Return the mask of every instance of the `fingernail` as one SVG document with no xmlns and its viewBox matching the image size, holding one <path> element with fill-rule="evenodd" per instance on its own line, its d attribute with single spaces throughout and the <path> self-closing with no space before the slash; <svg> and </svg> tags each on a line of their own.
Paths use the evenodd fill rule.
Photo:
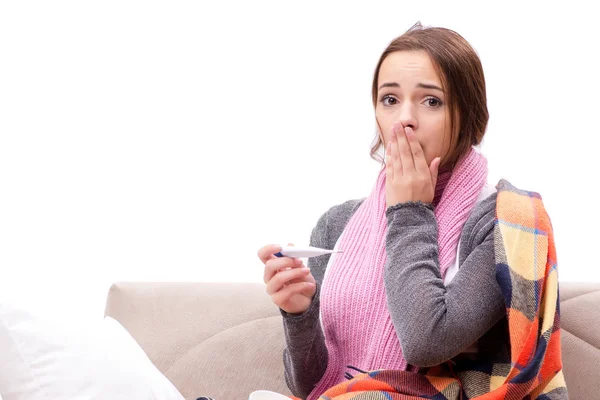
<svg viewBox="0 0 600 400">
<path fill-rule="evenodd" d="M 407 136 L 411 136 L 414 133 L 411 128 L 406 128 L 405 131 Z"/>
</svg>

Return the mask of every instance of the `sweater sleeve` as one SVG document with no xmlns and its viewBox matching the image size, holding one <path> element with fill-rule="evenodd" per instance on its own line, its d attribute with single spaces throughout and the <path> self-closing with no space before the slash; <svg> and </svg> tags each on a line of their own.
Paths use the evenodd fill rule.
<svg viewBox="0 0 600 400">
<path fill-rule="evenodd" d="M 504 299 L 495 277 L 495 266 L 493 225 L 493 213 L 488 212 L 482 217 L 488 219 L 487 223 L 475 222 L 471 228 L 480 230 L 473 236 L 479 239 L 471 244 L 471 250 L 462 263 L 459 270 L 447 287 L 443 283 L 438 262 L 437 223 L 431 203 L 409 202 L 390 206 L 386 211 L 388 230 L 386 241 L 387 259 L 384 276 L 388 305 L 394 327 L 399 338 L 404 356 L 408 363 L 422 367 L 432 366 L 445 362 L 462 352 L 478 339 L 505 315 Z"/>
<path fill-rule="evenodd" d="M 281 309 L 286 345 L 283 356 L 286 384 L 295 396 L 302 398 L 306 398 L 323 376 L 326 369 L 328 357 L 325 341 L 320 322 L 320 308 L 319 297 L 323 274 L 329 259 L 329 255 L 308 258 L 308 266 L 315 277 L 317 283 L 315 296 L 308 310 L 301 314 L 289 314 Z M 310 239 L 310 246 L 327 248 L 327 212 L 321 216 L 312 231 Z"/>
</svg>

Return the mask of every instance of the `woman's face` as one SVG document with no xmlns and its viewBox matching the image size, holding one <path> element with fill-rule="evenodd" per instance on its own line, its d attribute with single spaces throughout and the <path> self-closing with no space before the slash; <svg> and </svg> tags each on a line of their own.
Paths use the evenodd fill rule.
<svg viewBox="0 0 600 400">
<path fill-rule="evenodd" d="M 378 79 L 378 100 L 375 111 L 380 134 L 383 138 L 385 147 L 391 138 L 394 122 L 399 121 L 404 127 L 411 126 L 423 150 L 429 166 L 435 157 L 441 156 L 443 162 L 450 149 L 450 118 L 446 95 L 443 91 L 440 79 L 428 54 L 424 51 L 397 51 L 389 54 L 381 64 Z"/>
</svg>

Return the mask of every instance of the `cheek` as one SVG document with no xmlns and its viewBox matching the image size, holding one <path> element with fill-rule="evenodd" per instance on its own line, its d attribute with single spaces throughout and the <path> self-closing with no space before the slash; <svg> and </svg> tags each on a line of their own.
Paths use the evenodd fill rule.
<svg viewBox="0 0 600 400">
<path fill-rule="evenodd" d="M 447 151 L 450 146 L 450 137 L 447 133 L 446 121 L 442 118 L 432 119 L 426 126 L 423 126 L 424 130 L 422 134 L 421 142 L 426 158 L 429 163 L 435 158 L 439 156 L 443 156 Z"/>
<path fill-rule="evenodd" d="M 423 135 L 420 141 L 421 146 L 428 164 L 432 162 L 435 157 L 441 155 L 442 146 L 441 137 L 439 138 L 435 135 Z"/>
<path fill-rule="evenodd" d="M 429 165 L 435 156 L 435 146 L 431 146 L 430 144 L 426 143 L 422 143 L 421 145 L 423 149 L 424 155 L 428 165 Z"/>
<path fill-rule="evenodd" d="M 376 112 L 376 121 L 378 125 L 377 127 L 379 131 L 384 142 L 385 147 L 390 139 L 391 131 L 394 121 L 390 116 L 383 113 Z"/>
</svg>

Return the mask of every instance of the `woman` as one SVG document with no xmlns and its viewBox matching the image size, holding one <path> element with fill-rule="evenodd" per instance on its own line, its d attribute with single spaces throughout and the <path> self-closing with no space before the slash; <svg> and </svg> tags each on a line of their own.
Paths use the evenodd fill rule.
<svg viewBox="0 0 600 400">
<path fill-rule="evenodd" d="M 482 390 L 479 384 L 469 385 L 473 365 L 515 365 L 511 346 L 506 289 L 499 280 L 496 260 L 500 248 L 495 242 L 498 192 L 487 181 L 487 161 L 474 147 L 482 142 L 488 120 L 484 74 L 478 55 L 460 35 L 445 28 L 424 28 L 418 23 L 401 36 L 393 40 L 381 56 L 374 73 L 372 94 L 379 136 L 371 150 L 372 158 L 383 146 L 386 157 L 369 197 L 336 205 L 322 215 L 311 234 L 310 245 L 323 248 L 343 249 L 342 253 L 310 258 L 306 269 L 299 259 L 272 256 L 281 249 L 278 245 L 266 245 L 257 253 L 265 266 L 264 275 L 267 291 L 282 313 L 287 347 L 284 352 L 285 375 L 288 386 L 295 396 L 314 400 L 327 391 L 328 398 L 340 392 L 341 385 L 357 371 L 403 371 L 393 378 L 403 386 L 387 392 L 410 398 L 428 395 L 426 387 L 445 385 L 445 398 L 456 396 L 472 398 L 497 388 L 491 383 Z M 522 387 L 510 389 L 507 377 L 505 394 L 494 398 L 521 398 Z M 423 379 L 434 374 L 437 379 L 455 379 L 452 383 Z M 554 398 L 567 398 L 565 389 L 553 392 Z M 549 390 L 530 384 L 528 392 Z M 508 377 L 509 373 L 494 373 L 490 370 L 487 375 Z M 363 374 L 361 380 L 375 376 Z"/>
</svg>

